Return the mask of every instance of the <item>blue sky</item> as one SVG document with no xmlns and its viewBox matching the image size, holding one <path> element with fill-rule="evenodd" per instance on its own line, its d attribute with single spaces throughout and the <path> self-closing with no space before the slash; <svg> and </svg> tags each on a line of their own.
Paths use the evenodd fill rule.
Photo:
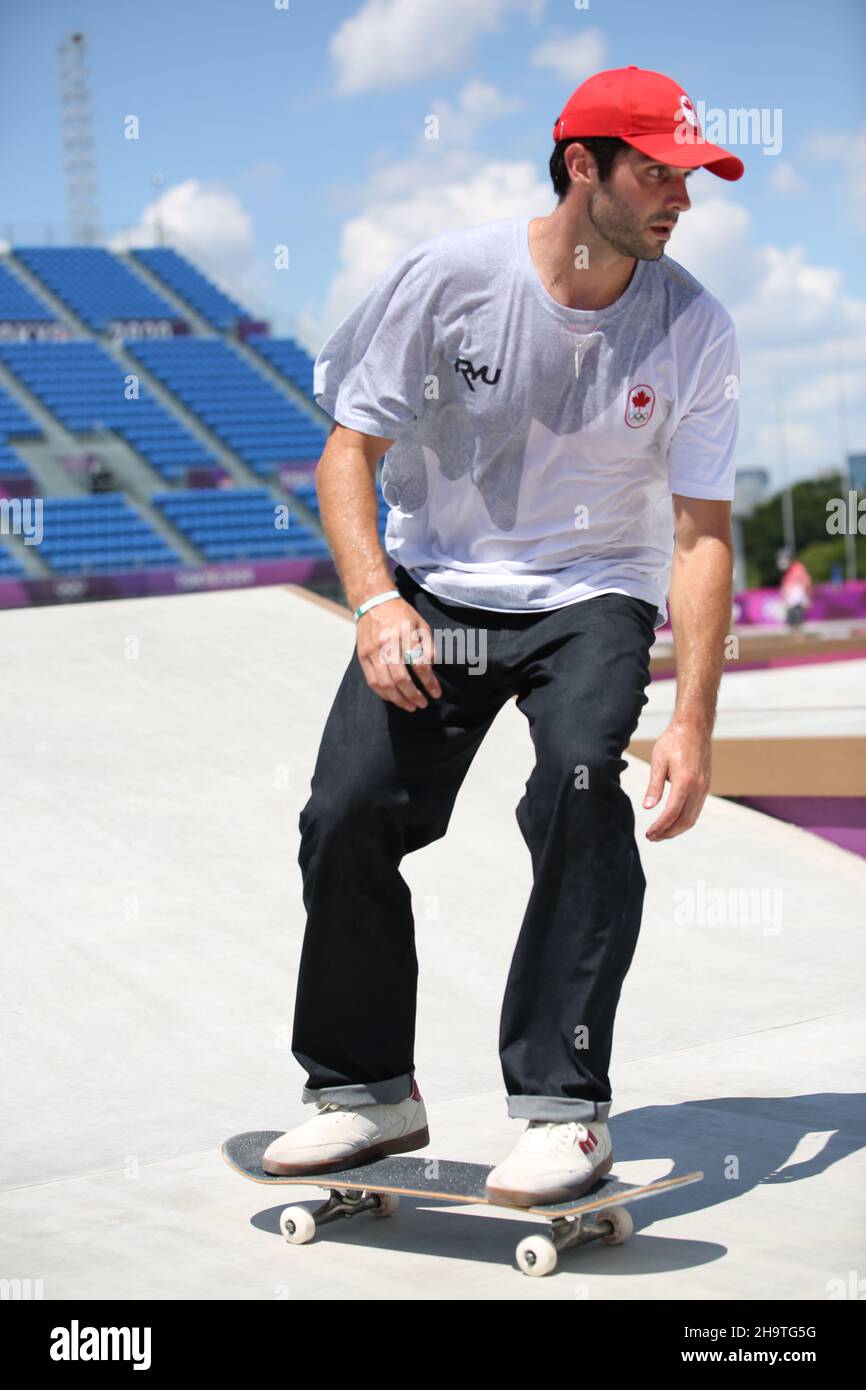
<svg viewBox="0 0 866 1390">
<path fill-rule="evenodd" d="M 437 233 L 517 214 L 546 215 L 554 205 L 547 170 L 553 122 L 572 89 L 593 71 L 633 64 L 667 73 L 729 126 L 723 143 L 745 160 L 746 176 L 731 185 L 702 170 L 689 182 L 693 203 L 666 250 L 721 299 L 737 323 L 743 371 L 739 467 L 768 466 L 776 479 L 805 477 L 841 460 L 843 448 L 866 453 L 866 5 L 860 0 L 731 1 L 687 7 L 678 2 L 527 0 L 282 0 L 3 0 L 0 4 L 0 238 L 19 243 L 67 238 L 56 50 L 62 36 L 77 27 L 89 37 L 101 225 L 110 244 L 152 239 L 154 222 L 283 332 L 295 332 L 312 351 L 378 275 L 409 247 Z M 744 145 L 731 134 L 728 113 L 737 107 L 764 111 L 765 133 Z M 289 269 L 275 268 L 274 247 L 288 247 Z M 138 139 L 124 138 L 124 120 L 138 117 Z M 438 140 L 425 139 L 425 120 L 438 116 Z"/>
</svg>

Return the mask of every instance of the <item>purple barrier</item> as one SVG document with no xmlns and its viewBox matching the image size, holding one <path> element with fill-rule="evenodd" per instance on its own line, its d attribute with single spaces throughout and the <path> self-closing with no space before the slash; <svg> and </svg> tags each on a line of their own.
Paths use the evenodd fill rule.
<svg viewBox="0 0 866 1390">
<path fill-rule="evenodd" d="M 855 854 L 866 857 L 866 797 L 794 796 L 767 796 L 763 797 L 732 797 L 728 799 L 807 830 Z"/>
<path fill-rule="evenodd" d="M 850 618 L 866 618 L 866 580 L 852 580 L 840 584 L 824 583 L 815 586 L 810 604 L 805 616 L 806 621 L 819 621 Z M 734 616 L 738 625 L 770 625 L 785 624 L 785 608 L 778 588 L 763 588 L 736 593 L 734 600 Z"/>
<path fill-rule="evenodd" d="M 35 480 L 30 476 L 15 474 L 0 476 L 0 496 L 9 498 L 20 497 L 29 497 L 35 495 L 36 485 Z"/>
<path fill-rule="evenodd" d="M 79 577 L 73 576 L 39 579 L 0 580 L 0 610 L 27 606 L 136 597 L 169 595 L 287 583 L 302 585 L 321 580 L 335 580 L 335 569 L 331 559 L 306 559 L 251 562 L 241 561 L 216 565 Z"/>
<path fill-rule="evenodd" d="M 235 326 L 235 333 L 239 340 L 244 341 L 250 336 L 256 334 L 264 336 L 270 336 L 270 322 L 265 320 L 256 320 L 246 317 L 237 319 Z"/>
<path fill-rule="evenodd" d="M 805 620 L 809 622 L 837 619 L 866 619 L 866 580 L 852 580 L 840 584 L 824 583 L 815 586 Z M 734 622 L 738 628 L 753 626 L 786 626 L 786 612 L 779 588 L 759 588 L 735 593 L 733 603 Z M 671 629 L 670 618 L 661 630 L 669 635 Z"/>
<path fill-rule="evenodd" d="M 283 490 L 290 491 L 298 483 L 305 484 L 313 480 L 318 459 L 311 459 L 307 460 L 292 460 L 291 464 L 278 465 L 276 470 L 279 483 Z"/>
<path fill-rule="evenodd" d="M 253 587 L 263 584 L 295 583 L 303 584 L 310 579 L 334 579 L 335 573 L 332 559 L 320 559 L 249 562 L 241 561 L 206 566 L 89 576 L 60 576 L 42 579 L 0 580 L 0 609 L 45 604 L 108 598 L 171 594 L 225 588 Z M 857 580 L 838 585 L 827 584 L 816 586 L 806 619 L 866 618 L 866 581 Z M 778 589 L 762 589 L 742 592 L 735 596 L 734 614 L 739 626 L 785 623 Z"/>
<path fill-rule="evenodd" d="M 221 465 L 201 466 L 187 468 L 186 485 L 188 489 L 218 487 L 224 485 L 228 487 L 233 485 L 231 476 Z"/>
</svg>

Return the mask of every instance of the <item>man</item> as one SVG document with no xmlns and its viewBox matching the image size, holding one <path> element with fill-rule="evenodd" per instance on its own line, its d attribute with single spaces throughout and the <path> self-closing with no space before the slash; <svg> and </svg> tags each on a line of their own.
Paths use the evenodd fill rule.
<svg viewBox="0 0 866 1390">
<path fill-rule="evenodd" d="M 357 644 L 327 722 L 301 824 L 300 862 L 308 918 L 299 972 L 292 1052 L 309 1075 L 302 1095 L 317 1114 L 270 1145 L 263 1166 L 280 1174 L 332 1170 L 430 1142 L 413 1060 L 417 966 L 410 895 L 398 869 L 402 856 L 444 835 L 460 785 L 496 713 L 512 696 L 528 719 L 537 761 L 515 814 L 533 859 L 533 888 L 518 938 L 503 1004 L 499 1044 L 509 1115 L 529 1122 L 513 1153 L 489 1175 L 491 1196 L 518 1205 L 577 1196 L 611 1167 L 609 1065 L 615 1009 L 637 939 L 645 890 L 630 801 L 618 782 L 650 678 L 649 651 L 666 616 L 667 581 L 679 668 L 676 713 L 654 747 L 646 807 L 671 792 L 647 838 L 667 840 L 693 826 L 710 787 L 710 738 L 732 600 L 731 507 L 739 366 L 732 319 L 686 270 L 665 258 L 665 242 L 689 203 L 686 179 L 699 166 L 732 180 L 744 172 L 740 160 L 701 139 L 687 94 L 668 77 L 631 67 L 595 75 L 576 89 L 555 125 L 551 173 L 560 204 L 548 218 L 514 218 L 434 238 L 403 257 L 333 333 L 316 360 L 315 395 L 336 421 L 316 475 L 322 518 L 357 626 Z M 382 478 L 396 588 L 377 536 L 376 464 L 387 450 Z M 438 659 L 435 636 L 444 629 L 468 653 L 484 638 L 485 664 Z"/>
</svg>

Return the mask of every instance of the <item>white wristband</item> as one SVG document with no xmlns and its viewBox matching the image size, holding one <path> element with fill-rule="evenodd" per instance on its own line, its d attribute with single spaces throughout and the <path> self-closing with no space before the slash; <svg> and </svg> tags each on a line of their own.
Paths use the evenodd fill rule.
<svg viewBox="0 0 866 1390">
<path fill-rule="evenodd" d="M 362 615 L 370 609 L 379 604 L 392 599 L 398 599 L 402 597 L 399 591 L 395 589 L 378 595 L 362 604 L 354 613 L 356 623 Z"/>
</svg>

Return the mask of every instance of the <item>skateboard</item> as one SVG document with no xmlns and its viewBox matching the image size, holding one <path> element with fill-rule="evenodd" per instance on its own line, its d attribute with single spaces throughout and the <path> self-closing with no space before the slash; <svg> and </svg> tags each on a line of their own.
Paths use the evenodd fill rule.
<svg viewBox="0 0 866 1390">
<path fill-rule="evenodd" d="M 400 1154 L 342 1170 L 286 1176 L 268 1174 L 261 1166 L 262 1153 L 282 1131 L 256 1131 L 237 1134 L 223 1143 L 221 1153 L 228 1165 L 248 1179 L 265 1184 L 311 1186 L 330 1192 L 328 1200 L 312 1210 L 304 1206 L 287 1206 L 280 1215 L 280 1230 L 289 1243 L 301 1245 L 311 1241 L 319 1228 L 339 1218 L 367 1211 L 378 1217 L 389 1217 L 398 1209 L 400 1195 L 429 1200 L 488 1205 L 523 1214 L 541 1216 L 547 1219 L 547 1232 L 525 1236 L 516 1247 L 516 1264 L 525 1275 L 539 1278 L 555 1270 L 559 1251 L 597 1239 L 610 1245 L 624 1243 L 634 1228 L 627 1204 L 702 1180 L 704 1172 L 698 1171 L 642 1185 L 627 1183 L 607 1174 L 584 1194 L 569 1201 L 520 1207 L 490 1200 L 484 1185 L 492 1166 Z"/>
</svg>

